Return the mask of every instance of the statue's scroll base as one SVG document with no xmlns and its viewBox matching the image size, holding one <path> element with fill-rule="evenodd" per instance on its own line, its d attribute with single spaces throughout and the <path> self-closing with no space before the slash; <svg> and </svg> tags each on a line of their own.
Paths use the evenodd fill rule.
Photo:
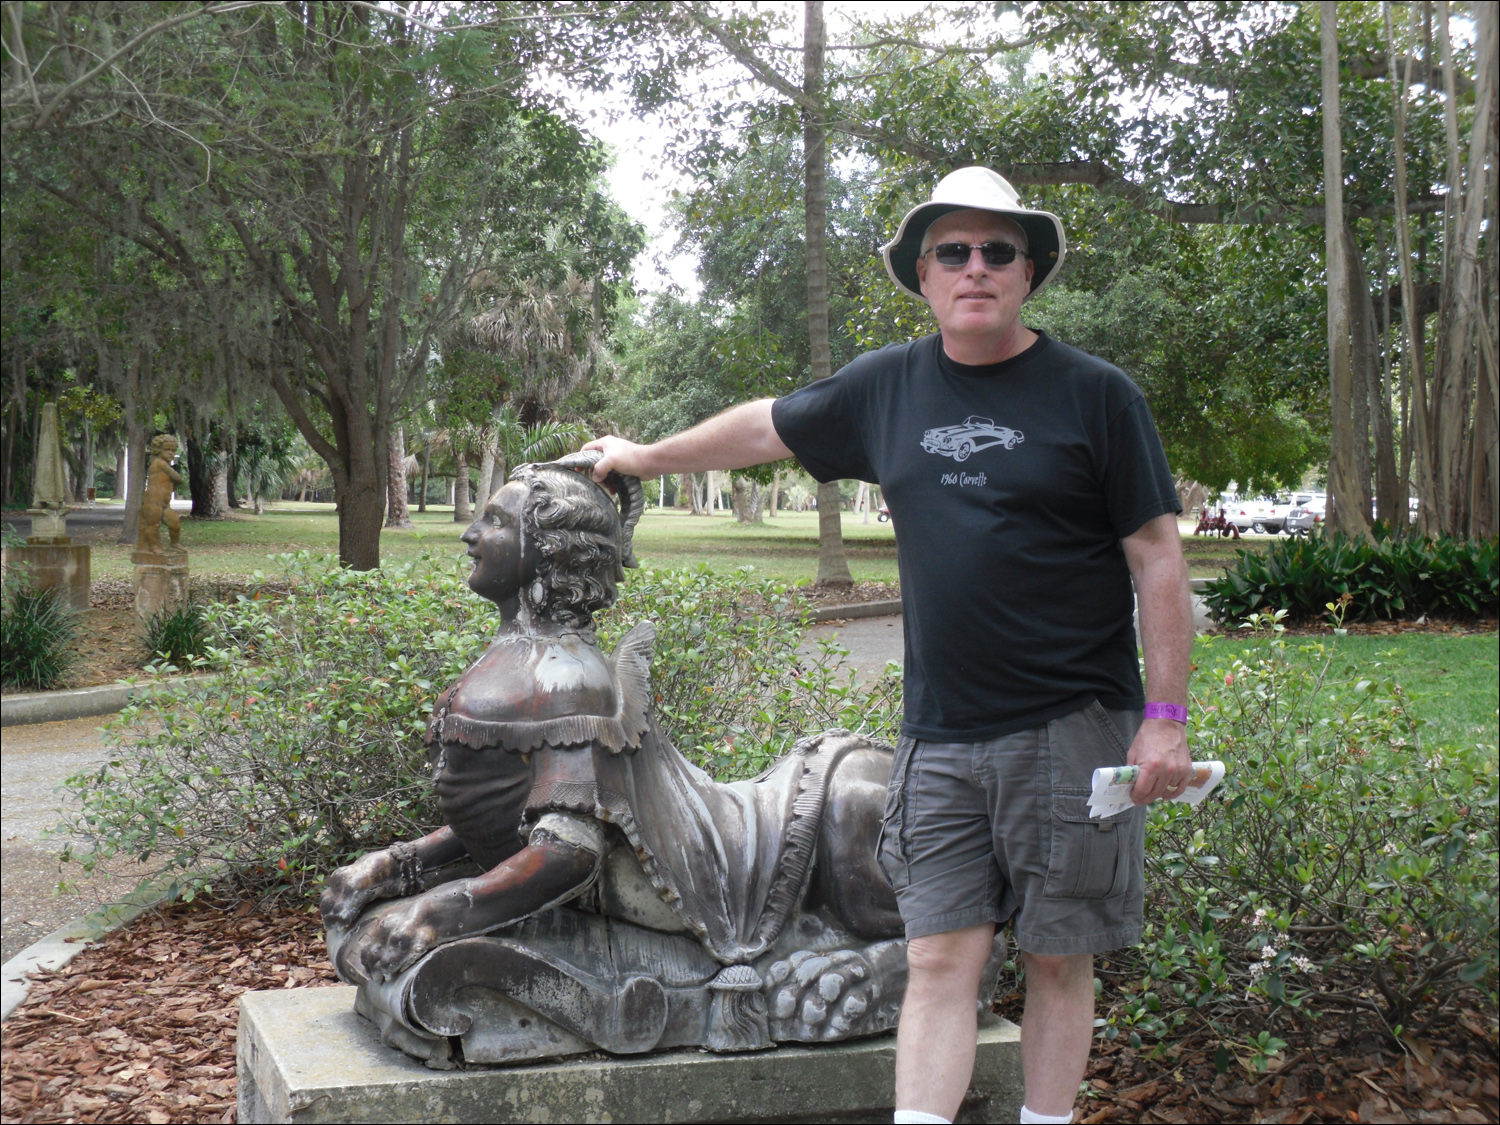
<svg viewBox="0 0 1500 1125">
<path fill-rule="evenodd" d="M 6 570 L 27 574 L 29 583 L 36 589 L 53 589 L 75 610 L 88 610 L 90 602 L 91 580 L 91 547 L 86 544 L 75 544 L 66 536 L 61 536 L 61 542 L 33 536 L 22 546 L 4 548 L 4 563 Z"/>
<path fill-rule="evenodd" d="M 616 1059 L 592 1055 L 557 1062 L 499 1067 L 474 1066 L 439 1072 L 382 1044 L 379 1029 L 354 1011 L 353 986 L 246 993 L 241 999 L 238 1038 L 239 1122 L 444 1121 L 626 1121 L 653 1122 L 798 1120 L 803 1121 L 890 1121 L 894 1097 L 894 1037 L 890 1035 L 813 1047 L 790 1046 L 738 1055 L 682 1049 Z M 1022 1099 L 1019 1027 L 993 1017 L 981 1030 L 974 1074 L 959 1120 L 973 1122 L 1015 1121 Z"/>
<path fill-rule="evenodd" d="M 768 1049 L 781 1042 L 828 1043 L 879 1035 L 896 1027 L 907 982 L 906 941 L 899 939 L 864 941 L 833 926 L 817 914 L 798 914 L 768 951 L 752 964 L 721 966 L 691 937 L 648 930 L 613 918 L 561 906 L 490 935 L 459 940 L 442 945 L 390 980 L 367 980 L 347 953 L 358 945 L 347 930 L 329 930 L 330 957 L 343 980 L 359 983 L 355 1009 L 377 1027 L 384 1042 L 440 1070 L 473 1063 L 504 1064 L 603 1050 L 620 1056 L 683 1046 L 730 1052 Z M 998 934 L 979 991 L 986 1009 L 1006 956 L 1005 938 Z M 368 926 L 388 907 L 377 905 L 361 919 Z"/>
<path fill-rule="evenodd" d="M 136 612 L 144 622 L 162 612 L 171 613 L 188 605 L 188 585 L 189 571 L 187 551 L 178 547 L 154 551 L 137 549 L 131 556 L 134 567 L 133 580 Z"/>
</svg>

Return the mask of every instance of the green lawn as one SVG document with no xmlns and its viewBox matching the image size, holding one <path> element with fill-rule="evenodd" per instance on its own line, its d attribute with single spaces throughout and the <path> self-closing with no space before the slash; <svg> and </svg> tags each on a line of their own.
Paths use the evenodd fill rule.
<svg viewBox="0 0 1500 1125">
<path fill-rule="evenodd" d="M 817 513 L 783 512 L 756 525 L 739 525 L 726 513 L 696 517 L 679 510 L 648 509 L 636 531 L 636 555 L 647 566 L 675 567 L 705 563 L 722 572 L 749 564 L 768 577 L 790 582 L 813 580 L 817 570 Z M 246 574 L 274 568 L 269 555 L 302 549 L 336 555 L 338 543 L 336 516 L 332 504 L 280 503 L 260 518 L 242 509 L 223 521 L 183 521 L 183 543 L 190 550 L 192 571 L 197 575 Z M 892 525 L 844 512 L 841 517 L 848 561 L 855 581 L 897 582 L 895 535 Z M 458 538 L 464 528 L 453 521 L 451 508 L 434 508 L 425 513 L 411 513 L 416 530 L 382 532 L 382 560 L 401 561 L 433 547 L 462 554 Z M 1233 561 L 1237 549 L 1264 550 L 1272 540 L 1260 537 L 1238 541 L 1192 538 L 1190 523 L 1183 522 L 1184 546 L 1194 577 L 1213 577 Z M 129 579 L 132 571 L 129 548 L 106 542 L 93 547 L 94 576 Z"/>
<path fill-rule="evenodd" d="M 1423 739 L 1436 744 L 1463 742 L 1495 745 L 1500 736 L 1500 635 L 1493 633 L 1463 636 L 1428 633 L 1410 633 L 1386 636 L 1288 637 L 1289 650 L 1310 642 L 1331 645 L 1335 660 L 1329 677 L 1345 681 L 1368 677 L 1395 681 L 1410 695 L 1415 713 L 1424 720 Z M 1213 666 L 1223 666 L 1240 653 L 1251 653 L 1268 643 L 1231 635 L 1200 638 L 1194 656 L 1199 676 L 1209 675 Z"/>
</svg>

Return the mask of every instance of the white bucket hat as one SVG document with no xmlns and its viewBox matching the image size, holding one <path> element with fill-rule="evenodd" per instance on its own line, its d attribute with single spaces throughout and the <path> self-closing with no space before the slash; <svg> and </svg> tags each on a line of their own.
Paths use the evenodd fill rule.
<svg viewBox="0 0 1500 1125">
<path fill-rule="evenodd" d="M 1035 265 L 1029 297 L 1035 295 L 1054 277 L 1066 254 L 1065 236 L 1060 218 L 1049 212 L 1028 209 L 1021 205 L 1017 192 L 1007 180 L 989 168 L 974 166 L 955 170 L 937 183 L 930 201 L 914 208 L 905 216 L 894 238 L 881 249 L 886 269 L 894 284 L 909 294 L 923 300 L 916 265 L 924 235 L 931 224 L 943 216 L 961 210 L 983 210 L 1000 214 L 1018 223 L 1028 238 L 1028 255 Z"/>
</svg>

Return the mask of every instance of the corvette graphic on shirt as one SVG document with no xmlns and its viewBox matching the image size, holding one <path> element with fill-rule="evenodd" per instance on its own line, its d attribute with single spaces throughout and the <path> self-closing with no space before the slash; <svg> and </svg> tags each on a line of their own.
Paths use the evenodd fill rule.
<svg viewBox="0 0 1500 1125">
<path fill-rule="evenodd" d="M 997 425 L 992 419 L 980 416 L 969 416 L 961 424 L 930 429 L 925 432 L 920 445 L 927 452 L 950 457 L 959 462 L 967 460 L 973 453 L 998 445 L 1010 450 L 1025 439 L 1021 431 Z"/>
</svg>

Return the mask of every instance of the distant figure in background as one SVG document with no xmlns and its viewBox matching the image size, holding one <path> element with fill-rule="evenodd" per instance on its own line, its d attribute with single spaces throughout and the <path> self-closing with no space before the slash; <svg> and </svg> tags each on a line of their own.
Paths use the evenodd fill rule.
<svg viewBox="0 0 1500 1125">
<path fill-rule="evenodd" d="M 159 527 L 165 521 L 169 532 L 170 547 L 180 549 L 180 518 L 171 506 L 176 484 L 182 483 L 183 477 L 171 466 L 179 448 L 177 440 L 171 434 L 162 434 L 153 439 L 151 445 L 147 487 L 142 501 L 137 544 L 138 550 L 160 552 Z"/>
</svg>

